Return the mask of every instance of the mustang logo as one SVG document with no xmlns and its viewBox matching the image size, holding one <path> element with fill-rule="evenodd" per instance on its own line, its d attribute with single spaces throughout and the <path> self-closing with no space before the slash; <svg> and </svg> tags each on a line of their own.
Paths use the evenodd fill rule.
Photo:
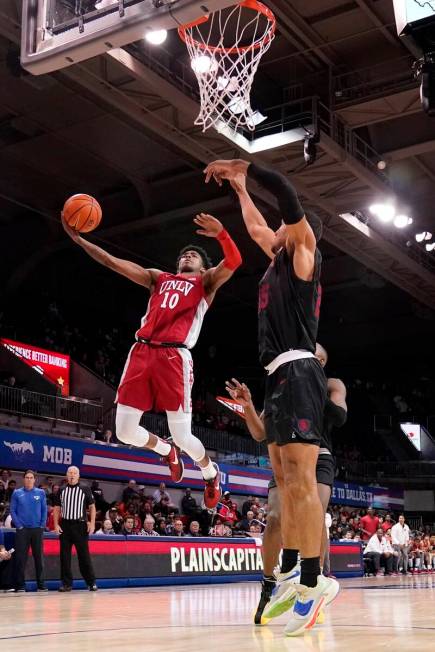
<svg viewBox="0 0 435 652">
<path fill-rule="evenodd" d="M 13 443 L 5 441 L 4 440 L 4 445 L 10 448 L 12 452 L 16 453 L 23 454 L 27 452 L 34 454 L 34 450 L 33 446 L 31 442 L 22 441 L 21 443 Z"/>
<path fill-rule="evenodd" d="M 418 4 L 420 7 L 425 8 L 425 6 L 428 6 L 431 10 L 435 12 L 435 0 L 415 0 L 416 4 Z"/>
</svg>

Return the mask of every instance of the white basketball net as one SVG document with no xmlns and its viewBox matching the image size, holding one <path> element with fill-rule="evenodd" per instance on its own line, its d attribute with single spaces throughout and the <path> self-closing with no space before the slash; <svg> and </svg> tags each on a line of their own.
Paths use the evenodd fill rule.
<svg viewBox="0 0 435 652">
<path fill-rule="evenodd" d="M 255 112 L 251 107 L 250 94 L 253 80 L 261 58 L 268 49 L 274 37 L 275 21 L 272 13 L 263 5 L 252 0 L 246 0 L 242 3 L 226 10 L 219 10 L 209 15 L 208 19 L 196 25 L 184 26 L 179 29 L 180 36 L 186 43 L 191 60 L 191 64 L 197 78 L 200 92 L 201 110 L 194 124 L 202 126 L 204 131 L 220 122 L 230 125 L 234 129 L 246 127 L 253 132 L 256 123 Z M 265 12 L 259 11 L 259 5 Z"/>
</svg>

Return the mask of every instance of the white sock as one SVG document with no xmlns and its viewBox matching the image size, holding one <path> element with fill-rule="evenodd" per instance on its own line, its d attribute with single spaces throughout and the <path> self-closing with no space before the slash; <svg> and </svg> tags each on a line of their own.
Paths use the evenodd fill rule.
<svg viewBox="0 0 435 652">
<path fill-rule="evenodd" d="M 201 467 L 201 471 L 204 479 L 206 480 L 210 480 L 215 478 L 217 473 L 216 468 L 211 460 L 209 460 L 209 462 L 205 467 Z"/>
<path fill-rule="evenodd" d="M 159 438 L 158 437 L 156 446 L 152 449 L 154 451 L 160 455 L 165 456 L 169 455 L 169 453 L 171 449 L 171 445 L 168 443 Z"/>
</svg>

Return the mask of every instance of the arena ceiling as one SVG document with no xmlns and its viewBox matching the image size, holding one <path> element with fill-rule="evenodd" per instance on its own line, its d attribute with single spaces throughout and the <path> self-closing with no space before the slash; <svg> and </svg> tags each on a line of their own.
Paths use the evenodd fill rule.
<svg viewBox="0 0 435 652">
<path fill-rule="evenodd" d="M 94 240 L 117 254 L 149 266 L 171 266 L 180 246 L 195 239 L 192 216 L 200 210 L 219 216 L 237 240 L 244 256 L 245 265 L 217 300 L 204 333 L 204 342 L 232 348 L 236 340 L 238 363 L 255 356 L 255 326 L 256 282 L 266 265 L 265 257 L 251 244 L 243 228 L 234 196 L 226 189 L 203 185 L 202 168 L 210 159 L 240 156 L 234 144 L 212 130 L 204 134 L 192 124 L 198 110 L 197 92 L 184 46 L 172 32 L 164 46 L 156 49 L 139 42 L 52 74 L 36 78 L 19 68 L 20 1 L 4 0 L 0 7 L 0 221 L 3 279 L 3 303 L 10 312 L 23 297 L 41 289 L 41 279 L 65 296 L 79 296 L 79 288 L 93 297 L 104 296 L 108 318 L 117 319 L 109 297 L 114 287 L 125 293 L 125 282 L 94 268 L 66 239 L 59 225 L 59 210 L 67 196 L 81 191 L 95 195 L 103 205 L 105 219 Z M 391 0 L 266 0 L 278 18 L 278 35 L 257 72 L 253 100 L 266 116 L 268 107 L 318 96 L 321 136 L 315 165 L 304 166 L 301 142 L 262 153 L 259 158 L 291 175 L 305 203 L 322 214 L 325 226 L 323 285 L 325 293 L 321 335 L 338 362 L 357 369 L 373 360 L 396 360 L 397 348 L 407 342 L 405 356 L 434 355 L 430 342 L 435 308 L 435 254 L 429 255 L 414 244 L 413 233 L 426 229 L 435 230 L 434 208 L 435 156 L 435 123 L 421 111 L 418 84 L 411 75 L 412 54 L 396 35 Z M 408 237 L 380 224 L 365 224 L 350 215 L 358 211 L 365 215 L 371 202 L 393 196 L 414 219 Z M 264 211 L 277 220 L 272 199 L 252 188 Z M 142 309 L 129 306 L 133 326 Z M 134 288 L 128 296 L 133 304 L 143 300 Z M 375 166 L 380 158 L 388 164 L 383 172 Z M 96 276 L 100 285 L 98 291 L 90 288 Z M 216 259 L 219 250 L 207 241 Z"/>
</svg>

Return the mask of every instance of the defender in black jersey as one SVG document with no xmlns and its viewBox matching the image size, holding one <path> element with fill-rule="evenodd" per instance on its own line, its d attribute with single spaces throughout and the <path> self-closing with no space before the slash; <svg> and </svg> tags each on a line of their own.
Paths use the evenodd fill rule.
<svg viewBox="0 0 435 652">
<path fill-rule="evenodd" d="M 260 284 L 259 299 L 259 344 L 260 360 L 268 373 L 264 410 L 269 452 L 282 503 L 282 528 L 284 548 L 302 552 L 301 581 L 305 591 L 296 602 L 285 631 L 287 635 L 296 635 L 314 625 L 317 612 L 323 603 L 333 601 L 338 591 L 338 586 L 320 576 L 320 552 L 323 527 L 323 512 L 316 485 L 316 470 L 327 390 L 325 377 L 321 366 L 314 354 L 316 342 L 321 297 L 320 280 L 321 256 L 316 244 L 321 239 L 322 223 L 315 214 L 305 214 L 293 186 L 285 176 L 267 168 L 238 159 L 230 161 L 217 161 L 208 165 L 205 171 L 207 183 L 212 177 L 221 185 L 223 179 L 229 180 L 239 199 L 245 224 L 252 239 L 259 245 L 272 261 Z M 276 232 L 271 229 L 246 190 L 246 177 L 251 178 L 277 198 L 283 223 Z M 296 535 L 293 527 L 296 521 L 300 526 Z"/>
<path fill-rule="evenodd" d="M 335 476 L 335 463 L 332 451 L 332 440 L 331 433 L 334 427 L 341 427 L 347 420 L 346 389 L 341 380 L 330 378 L 328 382 L 328 397 L 326 402 L 321 444 L 316 469 L 317 486 L 324 514 L 328 506 Z M 263 544 L 262 549 L 264 570 L 260 600 L 254 618 L 255 625 L 264 624 L 263 612 L 269 605 L 276 583 L 276 579 L 273 573 L 275 568 L 278 564 L 279 554 L 282 547 L 281 530 L 281 511 L 278 488 L 273 475 L 268 488 L 268 515 L 266 528 L 263 534 Z M 244 408 L 247 427 L 251 435 L 256 441 L 261 442 L 266 439 L 263 414 L 258 415 L 253 404 L 250 392 L 246 385 L 234 380 L 227 382 L 227 390 L 232 398 L 240 402 Z M 317 344 L 316 349 L 316 356 L 323 368 L 327 361 L 327 353 L 321 345 Z M 321 559 L 324 564 L 328 548 L 327 530 L 325 526 L 321 555 Z M 286 567 L 286 551 L 284 548 L 282 573 L 292 569 Z M 281 606 L 281 613 L 288 607 L 288 603 Z"/>
</svg>

